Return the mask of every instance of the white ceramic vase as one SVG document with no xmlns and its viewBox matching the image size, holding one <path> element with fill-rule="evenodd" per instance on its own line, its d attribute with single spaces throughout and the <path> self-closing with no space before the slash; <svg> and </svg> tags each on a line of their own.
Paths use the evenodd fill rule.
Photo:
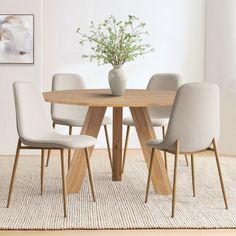
<svg viewBox="0 0 236 236">
<path fill-rule="evenodd" d="M 109 81 L 109 84 L 111 89 L 112 95 L 117 96 L 122 96 L 122 95 L 124 92 L 126 87 L 126 83 L 127 79 L 126 74 L 122 66 L 123 65 L 113 65 L 113 69 L 109 71 L 108 77 Z"/>
</svg>

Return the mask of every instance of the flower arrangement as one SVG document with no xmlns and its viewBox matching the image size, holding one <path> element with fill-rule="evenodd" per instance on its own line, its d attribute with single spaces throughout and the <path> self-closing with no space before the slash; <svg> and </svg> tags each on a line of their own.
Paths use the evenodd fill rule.
<svg viewBox="0 0 236 236">
<path fill-rule="evenodd" d="M 126 62 L 132 61 L 137 57 L 153 51 L 153 48 L 148 44 L 143 43 L 143 36 L 149 33 L 144 29 L 146 24 L 140 21 L 137 17 L 129 15 L 127 20 L 123 21 L 119 21 L 112 15 L 107 19 L 106 19 L 101 23 L 96 26 L 92 20 L 91 22 L 89 34 L 82 33 L 79 27 L 76 32 L 79 33 L 81 37 L 79 42 L 82 46 L 86 43 L 91 43 L 91 54 L 82 55 L 83 58 L 89 58 L 90 61 L 97 60 L 99 65 L 103 64 L 122 65 Z"/>
</svg>

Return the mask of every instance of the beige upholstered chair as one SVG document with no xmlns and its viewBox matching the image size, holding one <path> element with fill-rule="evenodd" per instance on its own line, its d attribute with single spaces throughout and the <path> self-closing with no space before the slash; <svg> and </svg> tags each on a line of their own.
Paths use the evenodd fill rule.
<svg viewBox="0 0 236 236">
<path fill-rule="evenodd" d="M 16 114 L 17 128 L 19 137 L 14 164 L 11 180 L 7 205 L 9 208 L 11 199 L 15 176 L 19 157 L 20 149 L 42 149 L 41 162 L 41 194 L 43 194 L 44 163 L 44 149 L 59 149 L 61 153 L 61 163 L 62 179 L 64 210 L 64 218 L 67 214 L 67 205 L 66 194 L 67 196 L 66 186 L 64 164 L 64 149 L 84 148 L 85 152 L 88 170 L 93 199 L 95 202 L 95 193 L 93 187 L 92 178 L 90 169 L 88 147 L 94 146 L 96 144 L 96 140 L 94 137 L 86 135 L 62 135 L 56 132 L 51 125 L 51 119 L 50 115 L 47 111 L 46 105 L 42 96 L 32 84 L 27 82 L 15 82 L 13 86 Z"/>
<path fill-rule="evenodd" d="M 154 150 L 156 149 L 171 153 L 175 155 L 173 184 L 172 203 L 172 217 L 174 217 L 176 192 L 177 168 L 179 154 L 191 154 L 192 181 L 193 191 L 193 196 L 195 196 L 194 160 L 194 154 L 202 151 L 209 150 L 213 151 L 215 155 L 225 205 L 226 209 L 228 208 L 219 159 L 216 143 L 219 137 L 220 130 L 219 111 L 219 89 L 217 85 L 208 83 L 194 83 L 181 86 L 177 93 L 171 114 L 167 132 L 163 141 L 154 140 L 150 140 L 146 143 L 151 149 L 151 156 L 148 179 L 147 185 L 145 202 L 147 202 L 152 168 Z"/>
<path fill-rule="evenodd" d="M 54 129 L 56 124 L 60 125 L 69 126 L 69 135 L 73 134 L 72 133 L 72 127 L 82 127 L 87 113 L 88 108 L 84 106 L 65 105 L 61 104 L 51 104 L 51 115 L 53 122 Z M 52 85 L 52 91 L 59 90 L 68 90 L 85 89 L 85 86 L 83 78 L 80 75 L 67 73 L 63 74 L 64 73 L 60 73 L 53 76 Z M 107 129 L 107 125 L 111 124 L 111 121 L 109 117 L 105 116 L 102 124 L 103 124 L 104 128 L 107 145 L 108 153 L 111 166 L 112 164 L 112 160 L 109 141 Z M 68 168 L 70 163 L 71 157 L 71 150 L 68 150 Z M 47 167 L 49 163 L 50 151 L 49 149 L 46 165 Z"/>
<path fill-rule="evenodd" d="M 147 90 L 162 90 L 177 91 L 179 87 L 181 84 L 181 78 L 179 74 L 169 73 L 159 73 L 152 76 L 147 86 Z M 171 112 L 171 106 L 169 107 L 149 107 L 149 109 L 148 109 L 151 120 L 154 127 L 160 127 L 162 128 L 162 132 L 163 138 L 165 135 L 165 127 L 167 127 L 169 121 L 169 117 Z M 128 117 L 123 119 L 123 125 L 126 125 L 127 127 L 125 143 L 124 151 L 123 155 L 122 172 L 123 174 L 126 158 L 126 154 L 127 150 L 128 142 L 130 127 L 135 125 L 131 117 Z M 167 170 L 167 160 L 166 153 L 164 153 L 165 165 Z M 188 166 L 188 160 L 186 155 L 185 158 Z"/>
</svg>

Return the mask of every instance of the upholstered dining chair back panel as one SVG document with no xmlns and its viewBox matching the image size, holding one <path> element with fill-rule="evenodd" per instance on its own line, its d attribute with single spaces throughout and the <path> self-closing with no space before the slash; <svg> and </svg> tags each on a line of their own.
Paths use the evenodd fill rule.
<svg viewBox="0 0 236 236">
<path fill-rule="evenodd" d="M 149 81 L 148 85 L 147 86 L 147 90 L 160 90 L 177 91 L 178 89 L 181 85 L 181 77 L 179 74 L 169 73 L 159 73 L 154 75 L 153 75 Z M 167 118 L 170 116 L 171 110 L 172 107 L 170 106 L 168 107 L 149 107 L 149 113 L 152 118 Z"/>
<path fill-rule="evenodd" d="M 217 140 L 219 138 L 220 128 L 219 105 L 219 89 L 217 85 L 209 83 L 192 83 L 190 84 L 186 84 L 180 87 L 177 93 L 171 114 L 169 124 L 166 135 L 164 139 L 164 147 L 170 150 L 175 150 L 175 144 L 177 140 L 179 140 L 180 146 L 180 152 L 194 152 L 206 149 L 210 146 L 214 138 Z"/>
<path fill-rule="evenodd" d="M 58 73 L 53 76 L 52 86 L 52 90 L 54 91 L 59 90 L 72 90 L 85 89 L 85 84 L 83 79 L 80 75 L 76 74 L 64 73 Z M 67 105 L 61 104 L 52 104 L 51 109 L 51 114 L 54 119 L 60 118 L 61 119 L 65 118 L 66 119 L 78 120 L 80 117 L 84 117 L 87 113 L 88 108 L 84 106 Z"/>
<path fill-rule="evenodd" d="M 18 81 L 13 84 L 14 100 L 15 101 L 16 117 L 18 133 L 21 140 L 27 140 L 40 139 L 40 137 L 47 135 L 52 129 L 50 113 L 47 109 L 44 99 L 42 95 L 34 86 L 34 85 L 28 82 L 24 82 Z"/>
</svg>

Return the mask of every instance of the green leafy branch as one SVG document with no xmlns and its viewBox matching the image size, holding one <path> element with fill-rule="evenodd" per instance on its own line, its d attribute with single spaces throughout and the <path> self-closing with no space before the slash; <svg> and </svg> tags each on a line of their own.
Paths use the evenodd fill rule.
<svg viewBox="0 0 236 236">
<path fill-rule="evenodd" d="M 148 53 L 154 50 L 149 44 L 143 44 L 143 36 L 148 34 L 148 32 L 144 30 L 146 24 L 143 22 L 139 22 L 139 19 L 137 17 L 129 15 L 127 21 L 119 21 L 112 15 L 107 19 L 106 19 L 101 23 L 96 26 L 92 20 L 91 22 L 89 34 L 82 33 L 79 27 L 76 32 L 79 33 L 81 37 L 79 42 L 82 46 L 86 43 L 91 43 L 91 54 L 82 55 L 83 58 L 89 58 L 90 61 L 97 60 L 99 64 L 104 64 L 121 65 L 129 61 L 133 61 L 137 57 Z"/>
</svg>

